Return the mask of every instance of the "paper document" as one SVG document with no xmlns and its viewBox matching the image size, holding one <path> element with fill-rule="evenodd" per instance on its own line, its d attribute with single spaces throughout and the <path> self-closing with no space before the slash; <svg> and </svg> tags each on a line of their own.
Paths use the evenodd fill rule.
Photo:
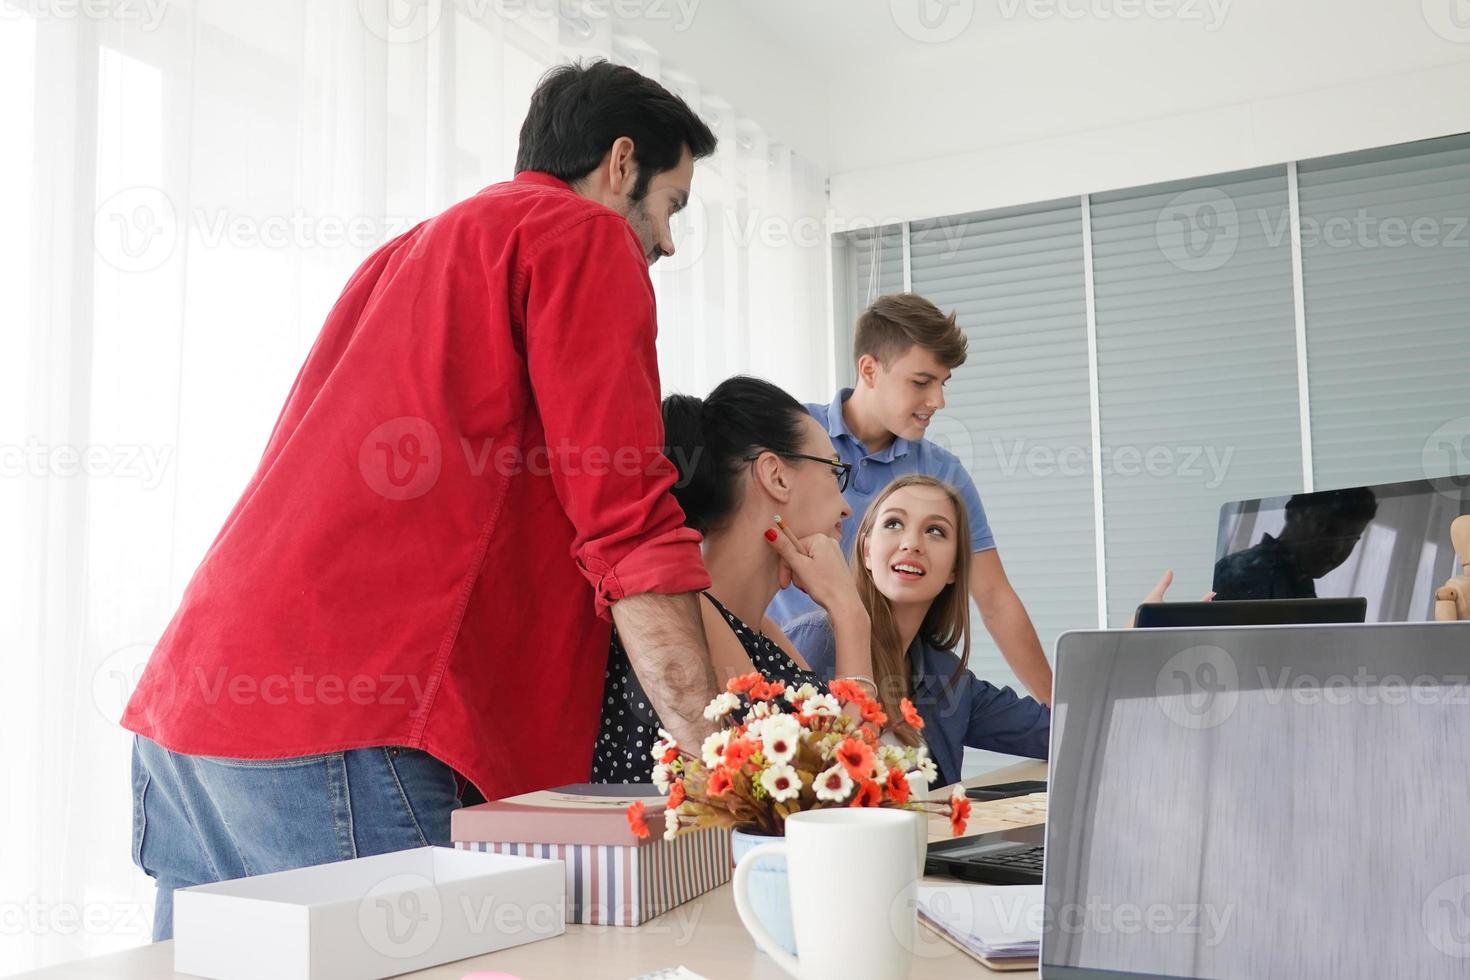
<svg viewBox="0 0 1470 980">
<path fill-rule="evenodd" d="M 1039 950 L 1044 911 L 1042 885 L 921 884 L 918 889 L 918 913 L 925 921 L 977 955 L 992 959 L 1036 956 Z"/>
</svg>

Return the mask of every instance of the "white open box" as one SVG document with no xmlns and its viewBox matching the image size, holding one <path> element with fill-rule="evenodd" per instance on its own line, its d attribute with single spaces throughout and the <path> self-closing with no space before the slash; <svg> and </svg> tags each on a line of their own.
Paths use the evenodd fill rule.
<svg viewBox="0 0 1470 980">
<path fill-rule="evenodd" d="M 423 848 L 180 889 L 174 895 L 175 971 L 221 980 L 374 980 L 555 936 L 565 933 L 566 870 L 562 862 L 435 847 Z"/>
</svg>

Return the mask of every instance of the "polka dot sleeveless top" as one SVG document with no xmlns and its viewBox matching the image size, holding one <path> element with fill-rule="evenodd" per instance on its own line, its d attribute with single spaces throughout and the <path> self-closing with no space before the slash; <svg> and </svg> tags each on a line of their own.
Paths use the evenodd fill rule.
<svg viewBox="0 0 1470 980">
<path fill-rule="evenodd" d="M 614 629 L 605 679 L 601 727 L 595 745 L 591 781 L 597 783 L 642 783 L 651 781 L 654 763 L 650 755 L 661 723 L 632 668 L 618 635 Z M 723 617 L 734 632 L 755 668 L 768 680 L 782 680 L 789 688 L 808 683 L 825 693 L 826 685 L 814 674 L 801 668 L 773 641 L 750 628 L 705 591 L 704 596 Z"/>
</svg>

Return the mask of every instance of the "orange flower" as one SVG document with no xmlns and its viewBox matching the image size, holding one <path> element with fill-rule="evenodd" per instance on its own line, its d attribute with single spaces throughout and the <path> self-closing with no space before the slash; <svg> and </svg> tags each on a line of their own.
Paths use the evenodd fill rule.
<svg viewBox="0 0 1470 980">
<path fill-rule="evenodd" d="M 669 797 L 666 806 L 667 809 L 675 809 L 685 801 L 686 793 L 683 780 L 680 779 L 671 784 Z"/>
<path fill-rule="evenodd" d="M 853 702 L 860 703 L 868 700 L 864 691 L 854 682 L 841 679 L 834 679 L 828 684 L 829 691 L 838 701 L 844 703 Z"/>
<path fill-rule="evenodd" d="M 905 722 L 910 726 L 916 730 L 922 730 L 924 726 L 923 720 L 912 703 L 908 698 L 903 698 L 901 702 L 902 714 Z"/>
<path fill-rule="evenodd" d="M 864 722 L 870 723 L 881 727 L 887 723 L 888 719 L 878 703 L 873 701 L 867 701 L 861 704 L 861 717 Z"/>
<path fill-rule="evenodd" d="M 907 802 L 910 794 L 910 786 L 905 774 L 897 768 L 890 768 L 887 774 L 885 785 L 891 800 L 901 805 Z"/>
<path fill-rule="evenodd" d="M 758 672 L 751 673 L 733 678 L 727 683 L 727 692 L 735 694 L 745 694 L 755 685 L 763 681 L 762 675 Z"/>
<path fill-rule="evenodd" d="M 785 683 L 779 680 L 770 682 L 762 680 L 753 685 L 749 690 L 749 696 L 752 701 L 771 701 L 783 694 L 785 690 Z"/>
<path fill-rule="evenodd" d="M 731 789 L 734 785 L 729 772 L 724 766 L 716 766 L 711 772 L 706 787 L 707 797 L 719 797 Z"/>
<path fill-rule="evenodd" d="M 677 747 L 672 746 L 666 750 L 659 763 L 666 765 L 670 764 L 678 757 L 679 751 Z"/>
<path fill-rule="evenodd" d="M 740 769 L 760 747 L 757 743 L 745 738 L 732 738 L 724 750 L 723 759 L 724 763 L 732 772 Z"/>
<path fill-rule="evenodd" d="M 961 794 L 951 798 L 950 818 L 953 836 L 958 837 L 964 833 L 967 821 L 970 815 L 971 804 L 969 799 Z"/>
<path fill-rule="evenodd" d="M 863 780 L 871 775 L 875 767 L 875 755 L 871 746 L 862 741 L 848 737 L 838 746 L 834 755 L 854 780 Z"/>
<path fill-rule="evenodd" d="M 645 806 L 643 802 L 637 801 L 630 805 L 627 811 L 627 819 L 632 832 L 638 839 L 646 839 L 649 835 L 649 830 L 645 818 Z"/>
<path fill-rule="evenodd" d="M 880 805 L 882 795 L 880 786 L 873 779 L 862 779 L 848 806 L 853 807 L 876 807 Z"/>
</svg>

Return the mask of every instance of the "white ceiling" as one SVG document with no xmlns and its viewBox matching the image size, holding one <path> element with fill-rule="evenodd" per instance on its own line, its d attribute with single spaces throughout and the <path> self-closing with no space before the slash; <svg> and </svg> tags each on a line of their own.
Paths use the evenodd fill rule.
<svg viewBox="0 0 1470 980">
<path fill-rule="evenodd" d="M 1470 38 L 1458 43 L 1431 23 L 1430 2 L 1371 0 L 727 0 L 704 0 L 738 9 L 753 31 L 770 39 L 770 51 L 748 57 L 758 71 L 792 53 L 815 84 L 791 98 L 820 103 L 820 127 L 807 134 L 834 174 L 1040 141 L 1080 132 L 1180 118 L 1234 107 L 1258 115 L 1275 100 L 1455 64 L 1470 64 Z M 1176 12 L 1171 17 L 1139 14 L 1156 7 Z"/>
<path fill-rule="evenodd" d="M 1153 126 L 1166 141 L 1169 133 L 1209 133 L 1206 120 L 1225 113 L 1240 122 L 1230 142 L 1261 143 L 1260 159 L 1279 163 L 1275 131 L 1313 126 L 1318 115 L 1297 116 L 1282 107 L 1320 92 L 1333 109 L 1395 118 L 1403 112 L 1372 95 L 1394 91 L 1394 80 L 1455 66 L 1470 69 L 1470 41 L 1431 23 L 1439 0 L 1004 0 L 673 0 L 695 14 L 683 30 L 646 19 L 626 25 L 664 54 L 667 63 L 695 76 L 753 120 L 833 175 L 879 172 L 981 153 L 1013 154 L 1028 146 L 1043 157 L 1068 151 L 1054 142 L 1097 133 L 1120 134 L 1109 152 L 1128 156 L 1132 127 Z M 1461 93 L 1445 91 L 1441 98 L 1464 105 Z"/>
<path fill-rule="evenodd" d="M 949 58 L 962 55 L 983 37 L 1020 21 L 1006 22 L 997 0 L 741 0 L 740 7 L 755 21 L 790 47 L 809 54 L 828 70 L 853 70 L 866 61 L 884 65 L 934 58 Z M 921 15 L 928 18 L 931 34 L 923 30 L 924 24 L 916 19 Z M 903 24 L 918 30 L 920 38 L 905 33 Z"/>
</svg>

